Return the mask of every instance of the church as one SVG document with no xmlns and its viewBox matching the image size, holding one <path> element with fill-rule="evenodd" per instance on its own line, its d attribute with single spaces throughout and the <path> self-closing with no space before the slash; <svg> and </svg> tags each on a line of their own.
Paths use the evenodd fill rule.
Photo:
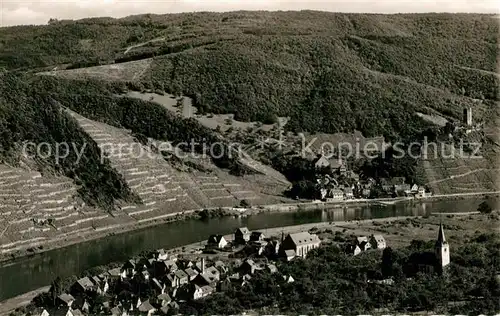
<svg viewBox="0 0 500 316">
<path fill-rule="evenodd" d="M 438 273 L 442 273 L 445 269 L 450 263 L 450 251 L 448 242 L 446 240 L 442 224 L 440 224 L 437 239 L 434 248 L 434 252 L 428 252 L 418 253 L 411 255 L 409 261 L 412 272 Z"/>
</svg>

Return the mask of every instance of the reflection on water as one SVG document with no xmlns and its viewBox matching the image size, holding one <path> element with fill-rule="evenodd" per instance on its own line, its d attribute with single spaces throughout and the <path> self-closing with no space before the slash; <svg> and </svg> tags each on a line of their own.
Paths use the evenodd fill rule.
<svg viewBox="0 0 500 316">
<path fill-rule="evenodd" d="M 432 212 L 445 212 L 458 211 L 462 212 L 475 211 L 480 201 L 445 201 L 422 204 L 412 203 L 383 206 L 378 205 L 354 207 L 341 207 L 284 213 L 264 213 L 243 218 L 224 217 L 207 221 L 193 220 L 167 224 L 87 242 L 20 259 L 0 267 L 0 301 L 49 284 L 57 276 L 65 277 L 80 274 L 86 269 L 116 261 L 122 261 L 143 251 L 161 248 L 171 248 L 204 240 L 211 234 L 228 234 L 233 232 L 237 227 L 246 226 L 250 229 L 260 229 L 320 222 L 345 221 L 359 219 L 386 218 L 386 217 L 426 215 Z"/>
</svg>

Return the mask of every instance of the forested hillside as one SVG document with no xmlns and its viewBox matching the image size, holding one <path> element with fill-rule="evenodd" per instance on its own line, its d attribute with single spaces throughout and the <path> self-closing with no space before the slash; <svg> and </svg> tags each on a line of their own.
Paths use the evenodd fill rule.
<svg viewBox="0 0 500 316">
<path fill-rule="evenodd" d="M 33 168 L 44 172 L 59 174 L 72 178 L 79 189 L 79 194 L 87 204 L 108 209 L 118 200 L 138 201 L 137 197 L 133 195 L 121 176 L 111 167 L 107 161 L 102 162 L 100 150 L 95 142 L 79 127 L 77 123 L 64 112 L 58 102 L 48 94 L 33 89 L 25 82 L 25 78 L 5 74 L 0 76 L 0 163 L 6 163 L 10 165 L 19 165 L 21 161 Z M 65 143 L 69 145 L 70 151 L 60 151 L 59 158 L 68 155 L 63 159 L 58 159 L 56 145 Z M 23 145 L 26 141 L 39 145 L 38 152 L 34 152 L 35 147 L 24 147 L 29 151 L 24 152 Z M 32 156 L 34 160 L 30 161 L 23 155 Z M 77 154 L 83 151 L 80 159 Z"/>
<path fill-rule="evenodd" d="M 471 105 L 477 108 L 478 115 L 498 101 L 498 77 L 495 73 L 498 48 L 498 22 L 491 15 L 451 14 L 365 15 L 304 11 L 300 12 L 245 12 L 131 16 L 123 19 L 100 18 L 75 21 L 52 21 L 48 26 L 26 26 L 0 29 L 0 66 L 9 70 L 50 69 L 56 66 L 73 68 L 154 57 L 148 69 L 127 79 L 137 81 L 146 87 L 192 96 L 202 111 L 218 113 L 235 113 L 235 119 L 273 121 L 278 116 L 292 116 L 288 129 L 296 131 L 351 132 L 355 129 L 362 131 L 366 136 L 383 135 L 390 139 L 410 137 L 427 124 L 415 115 L 416 111 L 432 114 L 439 113 L 446 117 L 459 118 L 464 106 Z M 476 104 L 473 98 L 486 101 L 481 105 Z"/>
</svg>

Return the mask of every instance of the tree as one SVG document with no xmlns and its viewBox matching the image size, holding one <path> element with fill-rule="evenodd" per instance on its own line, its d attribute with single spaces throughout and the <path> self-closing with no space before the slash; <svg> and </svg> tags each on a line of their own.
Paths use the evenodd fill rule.
<svg viewBox="0 0 500 316">
<path fill-rule="evenodd" d="M 49 293 L 52 300 L 54 307 L 58 296 L 62 294 L 63 288 L 62 283 L 62 279 L 58 276 L 51 284 L 51 286 L 49 290 Z"/>
<path fill-rule="evenodd" d="M 481 213 L 483 214 L 487 214 L 491 213 L 493 209 L 492 208 L 490 204 L 491 204 L 489 200 L 485 200 L 487 201 L 484 201 L 479 205 L 477 210 Z"/>
<path fill-rule="evenodd" d="M 388 277 L 392 276 L 393 272 L 394 257 L 392 247 L 388 247 L 383 250 L 381 268 L 383 277 Z"/>
</svg>

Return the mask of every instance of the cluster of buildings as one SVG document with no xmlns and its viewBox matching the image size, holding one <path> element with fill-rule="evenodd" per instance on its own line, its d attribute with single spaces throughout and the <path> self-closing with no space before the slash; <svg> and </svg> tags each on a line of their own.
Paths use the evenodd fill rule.
<svg viewBox="0 0 500 316">
<path fill-rule="evenodd" d="M 378 182 L 371 178 L 361 180 L 359 175 L 348 169 L 347 165 L 344 161 L 337 159 L 329 160 L 324 155 L 319 155 L 314 162 L 315 169 L 317 170 L 316 182 L 317 194 L 318 199 L 329 202 L 357 199 L 366 199 L 372 197 L 372 191 L 376 188 L 386 196 L 409 196 L 417 198 L 421 198 L 425 197 L 430 193 L 427 193 L 425 187 L 414 184 L 407 184 L 405 177 L 381 178 Z"/>
<path fill-rule="evenodd" d="M 361 253 L 370 249 L 385 249 L 387 246 L 385 239 L 382 235 L 372 235 L 368 237 L 366 236 L 361 236 L 357 237 L 352 243 L 348 244 L 346 250 L 348 254 L 357 255 Z"/>
<path fill-rule="evenodd" d="M 234 234 L 234 238 L 231 242 L 227 241 L 222 235 L 212 235 L 208 240 L 206 247 L 209 249 L 223 249 L 227 247 L 244 246 L 242 251 L 247 256 L 251 255 L 264 256 L 272 260 L 282 259 L 289 261 L 297 257 L 305 258 L 310 250 L 320 247 L 321 241 L 317 235 L 304 232 L 289 234 L 285 237 L 283 233 L 280 240 L 268 238 L 261 232 L 256 231 L 252 232 L 246 227 L 242 227 L 237 229 Z"/>
<path fill-rule="evenodd" d="M 223 292 L 230 286 L 235 284 L 244 285 L 257 273 L 264 271 L 271 273 L 279 273 L 276 265 L 264 257 L 289 260 L 299 257 L 305 258 L 308 252 L 321 244 L 318 236 L 307 232 L 286 235 L 281 241 L 267 239 L 262 232 L 250 232 L 246 227 L 235 230 L 234 240 L 228 241 L 223 235 L 212 235 L 205 246 L 210 249 L 225 249 L 239 246 L 251 250 L 251 254 L 261 255 L 252 259 L 248 256 L 241 260 L 237 258 L 226 263 L 220 260 L 207 263 L 205 257 L 192 260 L 171 255 L 161 249 L 139 259 L 128 260 L 119 268 L 111 269 L 99 275 L 79 279 L 68 290 L 57 297 L 52 308 L 40 308 L 27 315 L 46 316 L 72 316 L 91 315 L 95 313 L 116 316 L 143 315 L 166 315 L 171 311 L 177 311 L 180 303 L 190 300 L 198 300 L 219 291 Z M 285 282 L 293 282 L 293 276 L 283 275 Z"/>
</svg>

